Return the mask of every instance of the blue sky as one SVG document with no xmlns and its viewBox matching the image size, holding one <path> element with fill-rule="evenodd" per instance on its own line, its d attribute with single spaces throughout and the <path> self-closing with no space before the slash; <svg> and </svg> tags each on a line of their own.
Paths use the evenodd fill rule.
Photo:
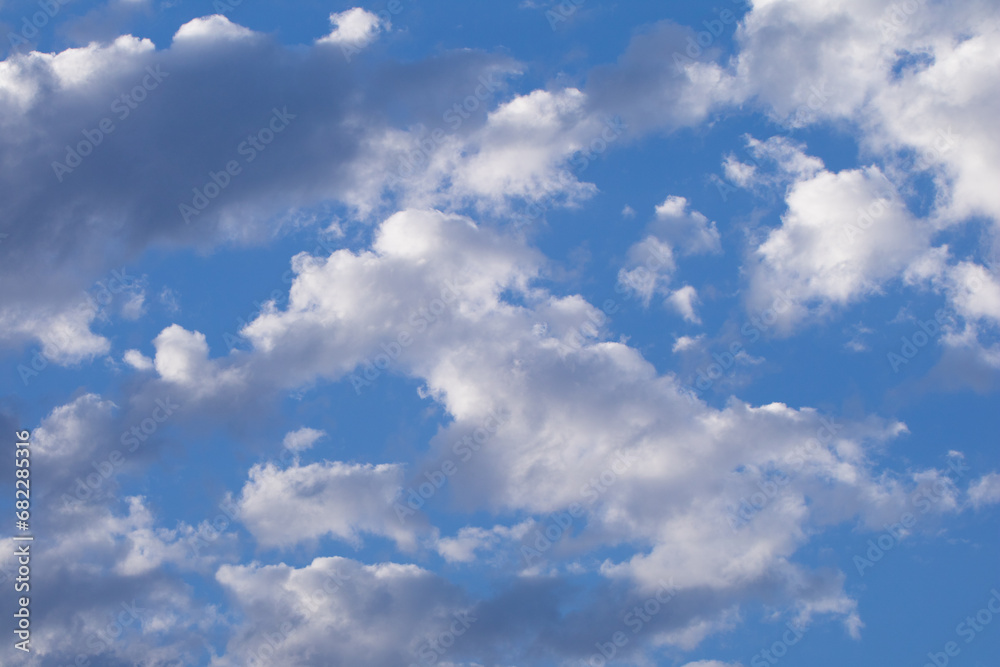
<svg viewBox="0 0 1000 667">
<path fill-rule="evenodd" d="M 41 666 L 412 665 L 758 667 L 762 665 L 992 665 L 1000 643 L 998 385 L 1000 374 L 1000 143 L 996 136 L 1000 26 L 992 3 L 882 0 L 620 3 L 532 0 L 517 3 L 299 2 L 1 1 L 0 274 L 0 423 L 31 434 L 31 651 L 2 645 L 0 664 Z M 6 618 L 17 608 L 14 518 L 0 564 Z M 6 509 L 15 511 L 13 454 L 2 477 Z"/>
</svg>

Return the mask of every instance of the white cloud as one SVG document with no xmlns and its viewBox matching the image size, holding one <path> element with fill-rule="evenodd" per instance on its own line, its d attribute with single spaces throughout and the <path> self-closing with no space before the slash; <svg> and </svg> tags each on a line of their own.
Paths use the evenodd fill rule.
<svg viewBox="0 0 1000 667">
<path fill-rule="evenodd" d="M 402 548 L 412 549 L 416 541 L 411 522 L 409 528 L 394 511 L 393 504 L 402 482 L 402 470 L 398 465 L 384 464 L 378 465 L 348 464 L 330 461 L 303 466 L 296 465 L 283 469 L 272 464 L 253 466 L 238 501 L 241 520 L 262 546 L 290 548 L 301 541 L 309 541 L 328 535 L 360 546 L 363 533 L 387 536 L 395 540 Z"/>
<path fill-rule="evenodd" d="M 89 328 L 94 319 L 76 312 L 80 284 L 89 284 L 155 242 L 206 249 L 221 242 L 258 243 L 272 238 L 289 212 L 336 200 L 364 216 L 386 205 L 384 192 L 395 165 L 412 150 L 420 123 L 439 122 L 441 112 L 481 87 L 480 77 L 499 75 L 492 90 L 502 87 L 504 75 L 519 69 L 509 58 L 462 50 L 423 62 L 415 72 L 412 63 L 382 63 L 379 76 L 353 75 L 365 64 L 348 63 L 339 51 L 316 45 L 290 48 L 219 15 L 194 19 L 177 29 L 173 42 L 159 49 L 149 40 L 128 36 L 53 53 L 12 54 L 0 63 L 0 108 L 3 112 L 2 150 L 19 154 L 18 167 L 4 167 L 0 193 L 7 212 L 0 234 L 16 233 L 17 243 L 0 243 L 0 273 L 12 289 L 0 310 L 0 343 L 18 347 L 53 333 L 68 333 L 65 349 L 51 348 L 48 360 L 71 365 L 107 353 L 109 342 Z M 275 108 L 293 117 L 286 131 L 267 147 L 267 154 L 226 185 L 226 192 L 187 223 L 179 211 L 226 161 L 245 159 L 237 150 L 246 135 L 226 133 L 219 126 L 247 128 L 248 133 L 267 126 Z M 102 141 L 81 157 L 71 151 L 107 117 L 136 137 L 132 142 Z M 373 88 L 391 80 L 408 82 L 393 93 L 401 115 L 396 128 L 377 112 L 387 91 Z M 365 29 L 365 11 L 350 10 L 338 30 Z M 403 188 L 415 198 L 429 199 L 420 179 L 409 179 Z M 121 94 L 139 87 L 143 98 L 134 109 L 121 105 Z M 142 309 L 136 297 L 122 313 L 134 318 Z M 315 137 L 322 135 L 330 150 L 317 151 Z M 57 263 L 31 261 L 32 257 L 64 257 Z M 493 93 L 481 99 L 484 112 L 492 107 Z M 466 134 L 483 124 L 469 121 Z"/>
<path fill-rule="evenodd" d="M 110 425 L 113 412 L 116 406 L 113 402 L 103 399 L 97 394 L 90 393 L 80 396 L 72 402 L 55 408 L 41 423 L 34 433 L 35 449 L 38 456 L 53 462 L 61 461 L 67 468 L 72 461 L 81 460 L 91 455 L 100 445 Z"/>
<path fill-rule="evenodd" d="M 763 142 L 749 135 L 744 137 L 752 164 L 740 162 L 733 154 L 728 154 L 724 160 L 724 170 L 727 178 L 741 187 L 756 190 L 782 188 L 795 181 L 811 179 L 824 169 L 824 163 L 819 158 L 806 154 L 804 145 L 796 143 L 783 136 L 773 136 Z"/>
<path fill-rule="evenodd" d="M 355 664 L 388 667 L 441 659 L 444 655 L 440 642 L 430 643 L 452 630 L 450 645 L 478 622 L 454 587 L 432 573 L 413 565 L 386 563 L 367 565 L 343 557 L 317 558 L 305 567 L 297 568 L 287 565 L 224 565 L 216 577 L 244 610 L 246 620 L 228 646 L 224 657 L 214 658 L 211 667 L 233 667 L 278 654 L 284 663 L 300 665 Z"/>
<path fill-rule="evenodd" d="M 882 290 L 888 282 L 901 275 L 910 263 L 928 248 L 931 229 L 911 214 L 893 187 L 876 167 L 835 172 L 823 170 L 794 183 L 786 196 L 788 209 L 781 219 L 781 226 L 773 230 L 752 254 L 750 310 L 765 308 L 777 294 L 785 294 L 793 306 L 781 314 L 778 326 L 786 331 L 809 316 L 827 314 L 833 307 L 849 305 Z"/>
<path fill-rule="evenodd" d="M 360 8 L 353 8 L 343 12 L 330 14 L 329 19 L 334 29 L 327 35 L 317 40 L 317 43 L 361 48 L 371 43 L 380 31 L 391 28 L 387 21 L 383 21 L 378 15 Z"/>
<path fill-rule="evenodd" d="M 121 310 L 123 318 L 130 320 L 136 320 L 143 316 L 146 312 L 145 303 L 145 294 L 144 290 L 140 289 L 130 293 L 127 300 L 123 305 Z"/>
<path fill-rule="evenodd" d="M 153 341 L 156 352 L 153 361 L 157 374 L 167 382 L 188 390 L 194 395 L 209 394 L 215 393 L 220 386 L 244 384 L 240 369 L 224 368 L 216 361 L 209 361 L 209 349 L 204 334 L 196 331 L 192 332 L 174 324 L 162 331 Z"/>
<path fill-rule="evenodd" d="M 689 284 L 673 291 L 668 288 L 677 267 L 673 249 L 678 248 L 684 255 L 721 252 L 720 236 L 715 224 L 698 211 L 690 209 L 686 198 L 678 196 L 668 196 L 663 202 L 655 207 L 655 220 L 648 225 L 645 238 L 631 246 L 628 251 L 628 261 L 619 271 L 618 282 L 640 299 L 644 306 L 648 306 L 654 295 L 659 294 L 665 296 L 665 303 L 677 311 L 688 322 L 701 323 L 694 309 L 697 302 L 697 290 Z"/>
<path fill-rule="evenodd" d="M 655 293 L 666 293 L 676 267 L 672 249 L 670 245 L 653 236 L 647 236 L 628 250 L 628 261 L 619 271 L 618 282 L 639 297 L 644 306 L 648 306 Z"/>
<path fill-rule="evenodd" d="M 697 336 L 681 336 L 677 338 L 672 349 L 674 353 L 687 351 L 700 347 L 701 342 L 704 338 L 704 334 L 700 334 Z"/>
<path fill-rule="evenodd" d="M 464 456 L 455 447 L 501 405 L 512 417 L 450 480 L 449 494 L 463 510 L 492 512 L 499 523 L 426 543 L 449 562 L 466 562 L 533 536 L 549 515 L 582 504 L 585 518 L 539 558 L 546 562 L 617 547 L 599 571 L 610 581 L 643 592 L 669 576 L 690 597 L 709 590 L 711 601 L 681 605 L 655 643 L 689 647 L 738 621 L 740 606 L 764 600 L 804 617 L 831 613 L 855 632 L 861 624 L 840 572 L 810 570 L 794 561 L 801 547 L 827 527 L 851 521 L 875 531 L 901 513 L 911 489 L 942 481 L 937 470 L 898 478 L 875 469 L 870 453 L 901 433 L 903 426 L 873 417 L 846 423 L 814 447 L 802 449 L 827 426 L 812 408 L 731 401 L 720 409 L 687 399 L 673 374 L 661 374 L 635 349 L 610 339 L 605 317 L 582 298 L 537 287 L 547 262 L 529 246 L 451 214 L 406 209 L 380 224 L 371 249 L 297 256 L 287 307 L 268 306 L 244 331 L 254 350 L 212 359 L 205 335 L 173 324 L 156 336 L 154 360 L 128 349 L 125 363 L 158 372 L 148 388 L 182 388 L 195 398 L 255 396 L 320 380 L 347 381 L 380 354 L 389 360 L 384 370 L 420 380 L 420 394 L 443 405 L 450 420 L 431 441 L 427 460 Z M 607 139 L 609 110 L 621 108 L 635 134 L 696 123 L 731 101 L 752 101 L 798 127 L 822 120 L 860 119 L 864 146 L 882 165 L 833 171 L 787 140 L 750 141 L 751 152 L 777 165 L 776 171 L 726 158 L 725 173 L 741 186 L 780 188 L 789 209 L 751 252 L 749 305 L 786 293 L 793 304 L 781 323 L 787 329 L 885 290 L 897 279 L 943 291 L 963 316 L 983 327 L 1000 319 L 1000 288 L 993 274 L 970 260 L 930 246 L 932 234 L 973 213 L 997 217 L 995 23 L 978 3 L 948 11 L 929 5 L 887 36 L 878 24 L 885 3 L 849 0 L 821 4 L 758 1 L 739 32 L 741 50 L 730 71 L 710 60 L 677 68 L 670 52 L 684 45 L 688 32 L 664 23 L 637 34 L 617 64 L 593 71 L 586 87 L 539 90 L 512 97 L 487 113 L 437 142 L 424 171 L 395 186 L 404 202 L 507 213 L 513 199 L 575 205 L 597 190 L 569 167 Z M 421 132 L 381 126 L 360 100 L 369 98 L 322 47 L 302 49 L 325 84 L 274 55 L 268 38 L 214 15 L 180 27 L 169 50 L 132 37 L 53 54 L 14 56 L 0 66 L 0 102 L 9 136 L 30 136 L 37 110 L 47 109 L 49 143 L 57 146 L 107 109 L 106 95 L 141 78 L 154 57 L 162 58 L 179 93 L 162 107 L 144 107 L 162 126 L 145 141 L 93 154 L 94 173 L 143 154 L 159 157 L 138 180 L 68 182 L 52 203 L 23 186 L 47 172 L 52 156 L 28 151 L 2 195 L 37 221 L 37 238 L 17 250 L 27 258 L 63 243 L 81 259 L 62 276 L 92 275 L 99 264 L 81 236 L 55 240 L 69 218 L 123 232 L 124 244 L 137 253 L 153 239 L 211 246 L 221 240 L 258 240 L 289 207 L 336 199 L 366 214 L 379 210 L 387 170 Z M 307 566 L 225 565 L 216 578 L 240 602 L 247 620 L 216 665 L 244 664 L 275 617 L 290 619 L 277 642 L 291 663 L 404 664 L 466 604 L 452 585 L 413 565 L 318 559 Z M 401 464 L 324 463 L 252 467 L 239 499 L 243 520 L 261 546 L 288 546 L 329 536 L 356 544 L 366 535 L 386 536 L 406 550 L 417 547 L 418 530 L 404 527 L 391 508 L 406 473 Z M 144 500 L 132 497 L 123 513 L 100 507 L 65 513 L 47 559 L 73 577 L 102 571 L 156 599 L 162 609 L 150 627 L 204 636 L 191 628 L 192 606 L 179 579 L 157 578 L 168 567 L 205 567 L 212 559 L 184 561 L 194 527 L 159 527 Z M 253 128 L 258 102 L 288 95 L 305 137 L 275 145 L 259 178 L 226 192 L 195 233 L 166 217 L 147 221 L 136 212 L 167 210 L 192 189 L 191 174 L 208 174 L 233 153 L 212 124 L 184 115 L 193 93 L 230 79 L 258 82 L 250 98 L 223 86 L 219 103 L 196 114 Z M 645 237 L 631 248 L 619 277 L 646 304 L 659 293 L 695 323 L 696 288 L 672 289 L 675 255 L 721 250 L 719 230 L 682 197 L 667 197 Z M 40 293 L 69 304 L 66 285 L 27 277 L 21 301 L 0 311 L 12 341 L 44 340 L 54 331 L 67 343 L 46 350 L 48 358 L 70 364 L 107 353 L 110 343 L 88 329 L 97 315 L 30 306 Z M 35 434 L 39 456 L 87 465 L 98 443 L 114 442 L 113 404 L 89 393 L 52 412 Z M 459 54 L 470 71 L 455 93 L 451 65 L 427 65 L 434 73 L 413 87 L 434 116 L 478 88 L 481 70 L 515 72 L 516 66 Z M 906 152 L 915 151 L 939 188 L 931 215 L 920 221 L 904 206 Z M 388 25 L 358 8 L 330 16 L 335 28 L 322 43 L 367 45 Z M 795 472 L 751 523 L 733 530 L 731 512 L 779 469 Z M 318 590 L 335 567 L 349 576 L 306 614 L 296 604 Z M 995 473 L 969 487 L 969 500 L 977 507 L 997 501 Z M 286 435 L 286 448 L 306 450 L 321 432 L 305 428 Z M 902 49 L 930 58 L 894 75 Z M 207 147 L 195 162 L 166 149 L 193 144 Z M 125 663 L 151 655 L 144 643 L 117 656 Z M 950 489 L 937 511 L 958 512 L 957 491 Z M 64 626 L 51 625 L 41 642 L 56 645 Z M 694 348 L 698 338 L 681 337 L 674 351 Z M 634 463 L 616 468 L 619 454 Z"/>
<path fill-rule="evenodd" d="M 711 57 L 719 53 L 711 50 L 695 62 L 683 57 L 680 63 L 675 55 L 684 54 L 693 35 L 691 31 L 669 21 L 662 21 L 635 33 L 626 50 L 614 65 L 600 66 L 590 72 L 587 89 L 594 107 L 608 113 L 622 114 L 636 133 L 669 130 L 699 123 L 714 109 L 737 99 L 739 93 L 731 77 Z"/>
<path fill-rule="evenodd" d="M 169 313 L 174 313 L 178 312 L 180 308 L 179 303 L 179 296 L 175 291 L 168 287 L 164 287 L 160 293 L 159 300 Z"/>
<path fill-rule="evenodd" d="M 962 261 L 947 271 L 948 289 L 949 294 L 958 311 L 966 318 L 972 320 L 984 319 L 1000 325 L 1000 280 L 984 267 L 967 261 Z"/>
<path fill-rule="evenodd" d="M 133 349 L 128 349 L 123 356 L 123 360 L 128 364 L 137 370 L 144 371 L 153 370 L 154 366 L 154 361 L 137 350 Z"/>
<path fill-rule="evenodd" d="M 680 590 L 715 590 L 717 605 L 678 619 L 669 642 L 686 647 L 731 622 L 730 609 L 754 598 L 755 586 L 763 586 L 803 619 L 830 613 L 857 628 L 855 602 L 844 592 L 841 574 L 814 572 L 793 562 L 798 550 L 826 526 L 854 520 L 875 531 L 905 510 L 908 492 L 924 478 L 901 481 L 874 471 L 868 453 L 906 430 L 901 424 L 874 418 L 837 425 L 832 434 L 814 410 L 779 404 L 752 406 L 732 399 L 721 411 L 687 398 L 672 375 L 660 375 L 634 348 L 607 340 L 598 311 L 578 297 L 558 297 L 532 285 L 543 260 L 529 248 L 459 217 L 431 211 L 405 211 L 388 218 L 377 232 L 371 250 L 338 250 L 326 258 L 298 256 L 287 308 L 264 311 L 242 333 L 253 342 L 254 351 L 211 362 L 218 371 L 288 387 L 324 378 L 345 379 L 368 360 L 384 353 L 392 371 L 421 379 L 421 394 L 436 399 L 454 420 L 432 439 L 427 461 L 461 460 L 460 472 L 449 479 L 449 495 L 463 511 L 489 510 L 508 516 L 531 515 L 540 529 L 548 513 L 566 512 L 575 502 L 585 509 L 586 523 L 537 558 L 519 562 L 527 570 L 604 545 L 632 544 L 635 554 L 606 562 L 601 571 L 611 580 L 643 591 L 672 576 Z M 246 524 L 262 544 L 278 546 L 327 535 L 355 542 L 365 533 L 388 536 L 406 549 L 417 543 L 417 531 L 404 527 L 390 507 L 396 490 L 405 484 L 400 466 L 327 463 L 285 469 L 255 466 L 241 498 Z M 432 543 L 435 549 L 457 563 L 506 543 L 498 536 L 515 525 L 502 523 L 492 530 L 473 528 Z M 754 494 L 776 469 L 791 479 L 749 524 L 735 529 L 730 521 L 741 498 Z M 478 451 L 454 448 L 500 406 L 512 416 Z M 195 336 L 174 331 L 176 347 L 203 361 L 208 353 Z M 188 377 L 185 364 L 169 363 L 163 369 L 180 380 Z M 584 338 L 566 338 L 589 322 L 597 323 Z M 869 182 L 856 171 L 847 177 L 852 186 Z M 518 295 L 519 306 L 501 296 L 509 290 Z M 219 392 L 240 390 L 238 386 L 218 384 Z M 942 504 L 940 511 L 958 511 L 958 505 Z M 591 479 L 609 480 L 595 489 Z M 622 466 L 619 454 L 634 463 Z M 523 541 L 533 545 L 533 531 Z"/>
<path fill-rule="evenodd" d="M 42 353 L 47 360 L 64 365 L 76 364 L 107 354 L 110 349 L 110 341 L 92 332 L 90 328 L 98 314 L 98 308 L 91 302 L 82 302 L 59 311 L 45 306 L 32 308 L 24 306 L 0 307 L 0 324 L 3 330 L 0 340 L 10 342 L 32 340 L 40 343 Z"/>
<path fill-rule="evenodd" d="M 228 18 L 220 14 L 193 19 L 179 28 L 172 39 L 174 43 L 180 45 L 215 42 L 220 41 L 239 41 L 253 38 L 255 34 L 252 30 L 231 22 Z"/>
<path fill-rule="evenodd" d="M 650 232 L 662 240 L 682 249 L 686 254 L 713 253 L 721 252 L 720 236 L 715 223 L 696 210 L 690 210 L 687 198 L 676 196 L 668 196 L 662 204 L 656 206 L 656 220 L 649 228 Z"/>
<path fill-rule="evenodd" d="M 489 112 L 484 124 L 464 137 L 449 135 L 439 141 L 439 147 L 428 155 L 428 164 L 417 176 L 406 179 L 408 194 L 407 204 L 411 207 L 463 202 L 492 207 L 507 212 L 511 200 L 542 201 L 543 211 L 555 205 L 575 205 L 596 193 L 596 187 L 579 179 L 589 165 L 623 137 L 627 127 L 613 120 L 603 121 L 588 108 L 587 95 L 574 87 L 555 90 L 537 90 L 513 98 Z M 445 116 L 446 120 L 461 127 L 463 117 L 453 112 Z"/>
<path fill-rule="evenodd" d="M 695 310 L 698 300 L 697 290 L 689 285 L 687 285 L 677 290 L 673 291 L 667 299 L 670 305 L 683 317 L 685 321 L 697 324 L 702 323 Z"/>
<path fill-rule="evenodd" d="M 325 431 L 305 427 L 286 434 L 283 440 L 283 445 L 288 449 L 295 452 L 301 452 L 309 449 L 320 439 L 327 436 Z"/>
<path fill-rule="evenodd" d="M 534 523 L 526 520 L 520 524 L 510 527 L 499 525 L 487 530 L 479 527 L 469 526 L 461 528 L 455 537 L 440 538 L 435 544 L 436 551 L 449 563 L 459 562 L 464 563 L 472 562 L 482 557 L 482 552 L 489 550 L 499 542 L 522 539 Z"/>
<path fill-rule="evenodd" d="M 971 502 L 977 509 L 984 506 L 1000 503 L 1000 474 L 996 473 L 991 473 L 982 477 L 970 486 L 968 493 Z"/>
</svg>

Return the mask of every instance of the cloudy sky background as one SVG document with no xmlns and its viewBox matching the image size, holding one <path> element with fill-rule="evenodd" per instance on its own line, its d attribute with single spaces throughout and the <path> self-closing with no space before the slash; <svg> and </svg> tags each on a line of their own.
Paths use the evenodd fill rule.
<svg viewBox="0 0 1000 667">
<path fill-rule="evenodd" d="M 1000 17 L 991 1 L 761 0 L 750 3 L 450 2 L 302 3 L 6 0 L 0 4 L 5 59 L 0 64 L 0 355 L 0 424 L 32 431 L 33 637 L 31 656 L 0 645 L 2 663 L 32 665 L 507 665 L 923 665 L 955 641 L 961 665 L 990 665 L 1000 647 L 1000 622 L 960 625 L 988 605 L 998 582 L 1000 310 L 1000 78 Z M 12 541 L 4 539 L 0 609 L 14 609 Z M 0 480 L 13 510 L 13 463 Z"/>
</svg>

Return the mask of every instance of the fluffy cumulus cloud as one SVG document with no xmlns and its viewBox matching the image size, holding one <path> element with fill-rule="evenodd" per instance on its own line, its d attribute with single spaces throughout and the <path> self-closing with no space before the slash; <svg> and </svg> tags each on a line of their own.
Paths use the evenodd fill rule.
<svg viewBox="0 0 1000 667">
<path fill-rule="evenodd" d="M 449 480 L 456 505 L 468 511 L 482 509 L 512 518 L 527 512 L 535 522 L 465 527 L 453 536 L 419 538 L 451 562 L 467 562 L 477 553 L 504 551 L 508 567 L 536 574 L 563 560 L 614 545 L 629 545 L 635 555 L 605 560 L 597 572 L 638 595 L 669 580 L 682 592 L 716 591 L 715 603 L 700 599 L 681 604 L 655 641 L 691 648 L 705 635 L 729 624 L 732 604 L 752 600 L 764 585 L 805 623 L 819 613 L 840 616 L 853 634 L 860 626 L 855 603 L 843 589 L 843 575 L 795 564 L 795 556 L 816 530 L 853 520 L 874 529 L 903 511 L 920 479 L 891 479 L 874 471 L 872 456 L 906 429 L 902 424 L 877 418 L 833 424 L 813 410 L 778 404 L 754 406 L 734 400 L 720 411 L 687 396 L 673 376 L 659 374 L 635 349 L 607 339 L 598 325 L 582 341 L 567 334 L 599 319 L 599 310 L 577 298 L 558 297 L 532 285 L 543 268 L 538 254 L 460 217 L 428 211 L 405 211 L 383 222 L 369 251 L 337 251 L 326 259 L 299 256 L 287 307 L 263 313 L 242 331 L 255 345 L 251 354 L 215 361 L 220 374 L 270 378 L 287 386 L 324 379 L 352 382 L 360 392 L 377 379 L 363 372 L 381 355 L 386 372 L 420 377 L 425 393 L 439 401 L 455 420 L 432 440 L 428 467 L 446 460 L 459 469 Z M 262 545 L 278 545 L 327 534 L 352 542 L 365 532 L 387 536 L 412 549 L 419 505 L 397 492 L 406 482 L 400 468 L 327 462 L 288 468 L 254 467 L 240 499 L 243 521 Z M 485 424 L 492 432 L 481 439 L 468 438 Z M 959 510 L 955 502 L 938 504 L 939 513 Z M 519 305 L 502 297 L 513 289 Z M 181 373 L 163 379 L 185 382 Z M 764 509 L 748 507 L 748 497 Z"/>
<path fill-rule="evenodd" d="M 253 467 L 238 503 L 242 521 L 262 545 L 293 547 L 298 541 L 313 540 L 327 534 L 343 540 L 358 543 L 361 533 L 374 533 L 392 537 L 403 547 L 413 547 L 414 536 L 399 523 L 392 506 L 400 486 L 402 471 L 394 465 L 349 465 L 338 462 L 330 462 L 280 470 L 273 466 Z"/>
<path fill-rule="evenodd" d="M 687 322 L 700 323 L 695 308 L 698 298 L 696 288 L 686 285 L 674 290 L 668 289 L 677 267 L 675 253 L 686 255 L 721 252 L 720 236 L 715 223 L 697 210 L 691 210 L 686 198 L 678 196 L 668 196 L 663 202 L 655 207 L 655 218 L 647 227 L 647 236 L 630 247 L 627 254 L 627 263 L 618 272 L 619 283 L 630 292 L 638 296 L 644 305 L 648 306 L 653 296 L 658 293 L 666 296 L 665 303 L 677 311 Z"/>
<path fill-rule="evenodd" d="M 715 222 L 709 221 L 706 216 L 695 210 L 690 210 L 688 202 L 683 196 L 669 196 L 655 208 L 656 220 L 650 228 L 659 236 L 682 248 L 685 253 L 693 254 L 705 252 L 714 253 L 721 252 L 720 237 Z"/>
<path fill-rule="evenodd" d="M 427 122 L 480 86 L 479 78 L 489 74 L 494 82 L 488 94 L 480 88 L 483 107 L 501 89 L 504 73 L 516 69 L 509 60 L 476 52 L 454 53 L 409 69 L 401 64 L 371 63 L 356 57 L 349 64 L 339 50 L 320 45 L 294 51 L 219 14 L 184 23 L 166 45 L 128 36 L 53 53 L 14 53 L 0 64 L 0 105 L 3 111 L 0 144 L 20 158 L 3 166 L 4 243 L 0 244 L 3 280 L 13 288 L 0 313 L 6 344 L 42 343 L 49 359 L 66 364 L 108 353 L 108 341 L 89 331 L 94 313 L 79 306 L 81 290 L 107 280 L 107 273 L 153 244 L 180 243 L 205 247 L 218 242 L 267 238 L 286 211 L 335 198 L 370 211 L 386 181 L 419 140 L 404 128 L 395 129 L 379 110 L 390 87 L 407 124 Z M 331 38 L 366 41 L 372 30 L 371 14 L 357 8 L 336 16 L 338 26 Z M 217 119 L 225 117 L 228 131 L 219 131 Z M 390 86 L 402 78 L 408 86 Z"/>
<path fill-rule="evenodd" d="M 330 21 L 334 28 L 331 33 L 319 39 L 318 43 L 322 44 L 326 43 L 356 49 L 367 45 L 373 41 L 379 31 L 388 27 L 379 16 L 360 8 L 353 8 L 343 12 L 330 14 Z"/>
<path fill-rule="evenodd" d="M 887 282 L 897 278 L 926 248 L 930 230 L 913 216 L 884 175 L 875 167 L 836 173 L 823 170 L 792 184 L 786 197 L 788 208 L 780 224 L 754 251 L 756 265 L 751 284 L 751 305 L 763 309 L 778 294 L 786 293 L 795 306 L 785 313 L 785 322 L 793 323 L 811 310 L 822 313 L 833 307 L 846 305 L 881 291 Z"/>
<path fill-rule="evenodd" d="M 978 281 L 979 289 L 995 280 L 996 267 L 982 266 L 979 256 L 996 256 L 1000 213 L 991 179 L 998 164 L 998 142 L 990 124 L 1000 89 L 995 78 L 988 76 L 998 37 L 997 20 L 988 3 L 974 2 L 957 9 L 943 2 L 890 3 L 873 0 L 845 0 L 820 5 L 779 1 L 756 3 L 736 32 L 741 51 L 731 60 L 742 96 L 757 102 L 786 128 L 820 126 L 829 122 L 852 124 L 864 149 L 876 165 L 826 174 L 821 164 L 801 153 L 784 159 L 785 180 L 791 181 L 783 224 L 755 252 L 762 265 L 750 290 L 752 304 L 757 304 L 775 289 L 789 289 L 797 298 L 797 306 L 787 317 L 787 325 L 814 312 L 880 292 L 887 281 L 903 277 L 921 253 L 932 249 L 935 232 L 965 225 L 978 216 L 986 216 L 993 228 L 973 255 L 935 264 L 932 270 L 938 291 L 953 299 L 960 310 L 962 289 L 953 286 L 969 273 L 954 264 L 972 263 L 978 271 L 992 272 Z M 728 157 L 725 170 L 730 181 L 747 187 L 763 183 L 780 186 L 781 178 L 761 173 L 757 166 Z M 915 215 L 912 194 L 916 178 L 931 178 L 936 192 L 928 213 Z M 869 234 L 840 234 L 836 228 L 870 226 Z M 971 332 L 972 346 L 982 348 L 989 340 Z M 776 159 L 776 148 L 788 149 L 775 138 L 767 155 Z M 869 225 L 866 220 L 885 207 L 885 212 Z"/>
<path fill-rule="evenodd" d="M 775 332 L 798 343 L 827 323 L 853 333 L 853 360 L 879 345 L 867 307 L 888 297 L 900 300 L 894 324 L 920 319 L 909 302 L 934 303 L 944 315 L 920 345 L 948 349 L 939 366 L 978 376 L 1000 370 L 1000 279 L 993 258 L 1000 249 L 998 23 L 990 3 L 760 0 L 714 13 L 694 29 L 667 20 L 639 25 L 598 59 L 581 48 L 543 67 L 528 50 L 451 48 L 467 32 L 462 11 L 440 16 L 393 0 L 382 13 L 350 7 L 292 46 L 229 11 L 179 22 L 157 40 L 125 35 L 52 49 L 13 51 L 0 69 L 0 249 L 0 343 L 14 360 L 9 378 L 45 407 L 34 412 L 20 399 L 0 402 L 0 423 L 31 419 L 37 531 L 36 651 L 27 664 L 353 665 L 612 664 L 666 661 L 691 667 L 742 667 L 691 653 L 757 615 L 797 628 L 833 622 L 851 639 L 864 636 L 863 589 L 848 580 L 874 566 L 864 555 L 828 558 L 829 536 L 933 537 L 951 516 L 984 517 L 1000 502 L 1000 478 L 980 451 L 975 473 L 960 451 L 926 460 L 921 440 L 896 467 L 887 464 L 909 439 L 927 436 L 890 403 L 812 389 L 825 366 L 802 387 L 765 385 L 746 396 L 728 395 L 729 376 L 710 399 L 685 388 L 679 369 L 709 353 L 741 314 L 773 308 Z M 232 314 L 265 277 L 231 277 L 229 260 L 253 245 L 285 281 L 244 317 Z M 647 159 L 640 171 L 612 159 L 650 151 L 670 162 L 717 131 L 733 141 L 681 172 Z M 519 13 L 563 11 L 551 38 L 603 15 L 589 6 L 524 4 Z M 729 365 L 775 367 L 749 348 L 745 326 Z M 411 40 L 431 18 L 452 30 L 424 52 Z M 419 414 L 420 427 L 393 429 L 394 400 Z M 161 286 L 157 278 L 180 256 L 193 273 Z M 300 239 L 318 234 L 324 244 L 302 253 Z M 104 13 L 71 24 L 82 35 Z M 0 578 L 14 576 L 10 556 L 0 560 Z M 622 644 L 613 631 L 640 628 Z M 831 354 L 821 339 L 808 353 Z M 128 276 L 126 261 L 149 273 Z"/>
</svg>

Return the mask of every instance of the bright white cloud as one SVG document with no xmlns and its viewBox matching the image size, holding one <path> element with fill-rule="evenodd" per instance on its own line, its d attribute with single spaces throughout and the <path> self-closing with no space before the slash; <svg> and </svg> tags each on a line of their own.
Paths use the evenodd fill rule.
<svg viewBox="0 0 1000 667">
<path fill-rule="evenodd" d="M 786 197 L 788 208 L 780 223 L 755 250 L 752 258 L 750 308 L 760 310 L 772 301 L 776 294 L 783 294 L 792 301 L 792 307 L 783 312 L 778 326 L 786 330 L 811 314 L 826 314 L 835 306 L 845 306 L 882 290 L 889 281 L 900 276 L 911 262 L 928 248 L 931 229 L 913 217 L 891 184 L 876 167 L 835 172 L 821 171 L 793 183 Z"/>
<path fill-rule="evenodd" d="M 362 48 L 372 42 L 380 31 L 389 29 L 390 25 L 381 19 L 378 15 L 360 8 L 353 8 L 343 12 L 330 14 L 329 19 L 334 29 L 329 34 L 317 40 L 317 43 L 351 47 L 358 49 Z"/>
<path fill-rule="evenodd" d="M 254 36 L 254 32 L 242 26 L 233 23 L 226 17 L 220 14 L 194 19 L 183 25 L 178 29 L 173 38 L 174 43 L 182 46 L 190 44 L 207 43 L 222 41 L 236 41 L 249 39 Z"/>
<path fill-rule="evenodd" d="M 241 520 L 263 546 L 290 548 L 302 541 L 312 540 L 328 535 L 359 545 L 363 533 L 384 535 L 396 540 L 402 548 L 411 549 L 415 543 L 415 535 L 400 520 L 393 508 L 393 503 L 401 487 L 402 471 L 399 466 L 385 464 L 379 465 L 346 464 L 339 462 L 327 462 L 281 469 L 272 464 L 253 467 L 238 501 Z"/>
<path fill-rule="evenodd" d="M 649 228 L 652 233 L 662 240 L 669 242 L 683 250 L 686 254 L 713 253 L 721 252 L 720 236 L 715 223 L 696 210 L 689 210 L 689 203 L 684 197 L 668 196 L 666 200 L 655 208 L 656 220 Z"/>
<path fill-rule="evenodd" d="M 131 349 L 125 352 L 122 359 L 128 364 L 137 370 L 144 371 L 153 370 L 154 366 L 153 360 L 145 356 L 139 350 Z"/>
<path fill-rule="evenodd" d="M 667 299 L 668 303 L 683 317 L 685 321 L 697 324 L 702 323 L 696 312 L 696 306 L 698 302 L 697 290 L 688 284 L 672 292 Z"/>
</svg>

